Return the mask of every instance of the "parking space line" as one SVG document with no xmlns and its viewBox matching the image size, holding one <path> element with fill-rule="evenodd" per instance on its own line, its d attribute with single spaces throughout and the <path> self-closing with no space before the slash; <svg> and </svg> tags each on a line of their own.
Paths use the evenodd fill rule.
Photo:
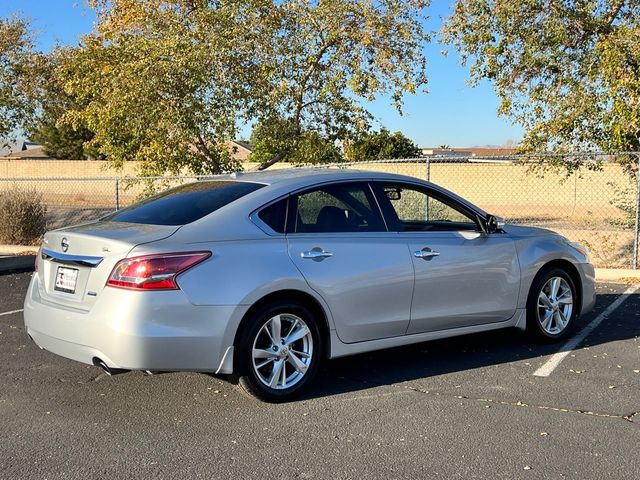
<svg viewBox="0 0 640 480">
<path fill-rule="evenodd" d="M 17 310 L 9 311 L 0 313 L 0 316 L 3 316 L 12 314 L 16 313 L 23 312 L 23 309 L 19 309 Z"/>
<path fill-rule="evenodd" d="M 633 294 L 640 289 L 640 286 L 635 285 L 628 288 L 613 302 L 588 325 L 561 347 L 561 349 L 556 353 L 544 364 L 533 373 L 534 376 L 541 377 L 548 377 L 554 371 L 567 355 L 568 355 L 604 320 Z"/>
</svg>

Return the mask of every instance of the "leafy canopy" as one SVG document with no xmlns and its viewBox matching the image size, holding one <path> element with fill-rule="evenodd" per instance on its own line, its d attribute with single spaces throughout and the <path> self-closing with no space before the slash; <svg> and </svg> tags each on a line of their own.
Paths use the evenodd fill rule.
<svg viewBox="0 0 640 480">
<path fill-rule="evenodd" d="M 391 133 L 385 128 L 381 128 L 379 132 L 364 133 L 357 137 L 346 142 L 345 155 L 348 161 L 358 161 L 390 159 L 413 158 L 420 156 L 420 150 L 415 143 L 400 132 Z"/>
<path fill-rule="evenodd" d="M 328 163 L 339 162 L 343 160 L 342 154 L 334 142 L 324 137 L 318 132 L 314 130 L 298 130 L 290 120 L 278 119 L 274 119 L 257 124 L 253 129 L 250 140 L 252 151 L 250 159 L 255 162 L 273 164 L 275 159 L 286 159 L 290 163 L 295 165 Z"/>
<path fill-rule="evenodd" d="M 79 107 L 75 98 L 65 92 L 63 82 L 65 65 L 75 53 L 75 49 L 58 47 L 47 55 L 40 55 L 41 65 L 37 72 L 33 72 L 39 85 L 38 94 L 32 101 L 37 106 L 36 113 L 25 126 L 26 132 L 31 139 L 43 145 L 46 154 L 58 159 L 83 159 L 100 157 L 97 147 L 91 143 L 95 135 L 84 123 L 78 123 L 74 125 L 64 121 L 66 113 Z"/>
<path fill-rule="evenodd" d="M 14 17 L 0 20 L 0 141 L 6 140 L 16 133 L 17 129 L 22 127 L 24 118 L 33 115 L 34 110 L 31 100 L 35 86 L 26 81 L 32 76 L 29 74 L 36 59 L 33 53 L 33 41 L 29 33 L 28 24 L 25 20 L 18 17 Z"/>
<path fill-rule="evenodd" d="M 470 64 L 470 74 L 473 84 L 486 79 L 492 83 L 501 101 L 499 111 L 525 127 L 525 136 L 521 145 L 523 150 L 552 150 L 565 151 L 580 149 L 637 150 L 640 146 L 640 2 L 633 0 L 527 0 L 515 2 L 503 0 L 456 0 L 453 14 L 442 29 L 443 40 L 455 46 L 460 52 L 463 62 Z"/>
<path fill-rule="evenodd" d="M 98 10 L 97 30 L 83 38 L 83 44 L 60 70 L 65 79 L 65 90 L 77 103 L 78 107 L 66 113 L 65 120 L 73 126 L 85 126 L 96 135 L 90 142 L 117 167 L 130 160 L 139 160 L 141 173 L 151 175 L 188 170 L 198 174 L 233 170 L 238 168 L 224 146 L 223 141 L 234 136 L 238 116 L 249 110 L 254 102 L 249 92 L 254 76 L 260 76 L 261 66 L 253 54 L 261 33 L 260 28 L 246 29 L 245 25 L 265 26 L 264 17 L 268 16 L 261 1 L 226 2 L 143 0 L 92 0 L 91 4 Z"/>
<path fill-rule="evenodd" d="M 239 124 L 257 124 L 255 158 L 263 169 L 279 160 L 302 161 L 325 161 L 336 156 L 335 141 L 366 125 L 369 117 L 359 100 L 371 100 L 380 94 L 389 94 L 397 108 L 401 107 L 403 93 L 414 93 L 425 83 L 423 45 L 427 37 L 419 21 L 428 0 L 217 0 L 91 0 L 98 13 L 97 29 L 85 38 L 73 56 L 59 70 L 66 92 L 77 104 L 66 113 L 63 121 L 77 129 L 85 128 L 96 134 L 89 143 L 120 167 L 125 160 L 141 160 L 142 173 L 155 174 L 186 169 L 199 173 L 216 173 L 239 168 L 224 147 L 224 140 L 234 138 Z"/>
<path fill-rule="evenodd" d="M 291 159 L 292 155 L 313 160 L 317 155 L 317 142 L 309 140 L 309 132 L 314 131 L 327 145 L 368 127 L 370 116 L 359 100 L 371 101 L 381 94 L 389 94 L 396 108 L 401 111 L 403 94 L 416 92 L 426 84 L 423 46 L 430 36 L 423 30 L 421 21 L 429 2 L 424 0 L 334 0 L 312 1 L 286 0 L 271 5 L 276 24 L 267 48 L 269 69 L 269 94 L 265 108 L 256 114 L 261 124 L 276 124 L 284 120 L 287 126 L 289 142 L 280 142 L 281 132 L 273 130 L 272 143 L 283 145 L 268 158 L 260 151 L 256 157 L 264 168 L 281 159 Z"/>
</svg>

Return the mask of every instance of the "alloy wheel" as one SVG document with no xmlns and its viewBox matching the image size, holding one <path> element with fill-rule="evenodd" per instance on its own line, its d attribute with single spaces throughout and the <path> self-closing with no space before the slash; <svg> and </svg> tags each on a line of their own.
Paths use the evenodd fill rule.
<svg viewBox="0 0 640 480">
<path fill-rule="evenodd" d="M 553 335 L 558 335 L 566 329 L 572 315 L 574 298 L 571 287 L 565 279 L 559 276 L 554 276 L 547 281 L 542 288 L 538 296 L 537 308 L 538 316 L 538 320 L 542 329 L 548 334 Z"/>
<path fill-rule="evenodd" d="M 307 372 L 313 357 L 313 338 L 310 330 L 304 320 L 293 314 L 283 313 L 274 316 L 267 320 L 257 333 L 252 346 L 252 367 L 258 379 L 266 386 L 278 390 L 288 389 L 302 380 Z"/>
</svg>

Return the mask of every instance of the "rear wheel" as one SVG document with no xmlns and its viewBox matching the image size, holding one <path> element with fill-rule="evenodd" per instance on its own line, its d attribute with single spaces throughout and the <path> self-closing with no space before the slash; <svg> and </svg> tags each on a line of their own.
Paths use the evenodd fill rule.
<svg viewBox="0 0 640 480">
<path fill-rule="evenodd" d="M 577 295 L 575 286 L 571 277 L 566 271 L 560 268 L 553 268 L 542 271 L 533 282 L 529 295 L 527 306 L 527 330 L 537 339 L 550 342 L 559 340 L 567 335 L 577 315 Z"/>
<path fill-rule="evenodd" d="M 312 312 L 302 305 L 291 303 L 278 303 L 260 311 L 252 317 L 241 335 L 237 357 L 238 373 L 238 383 L 246 392 L 260 399 L 271 402 L 280 402 L 289 400 L 294 397 L 310 383 L 315 375 L 322 355 L 323 347 L 317 321 Z"/>
</svg>

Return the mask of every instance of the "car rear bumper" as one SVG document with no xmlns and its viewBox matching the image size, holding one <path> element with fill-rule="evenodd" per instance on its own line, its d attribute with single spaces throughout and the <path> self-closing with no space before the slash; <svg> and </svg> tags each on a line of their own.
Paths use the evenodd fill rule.
<svg viewBox="0 0 640 480">
<path fill-rule="evenodd" d="M 230 373 L 231 363 L 223 360 L 234 340 L 230 323 L 239 308 L 235 306 L 196 306 L 190 303 L 182 291 L 143 292 L 106 287 L 100 294 L 90 311 L 83 311 L 51 303 L 41 297 L 38 276 L 34 274 L 25 300 L 24 315 L 26 331 L 38 346 L 58 355 L 88 364 L 94 364 L 96 358 L 102 360 L 110 368 L 133 370 L 163 370 L 168 371 L 185 370 Z"/>
</svg>

